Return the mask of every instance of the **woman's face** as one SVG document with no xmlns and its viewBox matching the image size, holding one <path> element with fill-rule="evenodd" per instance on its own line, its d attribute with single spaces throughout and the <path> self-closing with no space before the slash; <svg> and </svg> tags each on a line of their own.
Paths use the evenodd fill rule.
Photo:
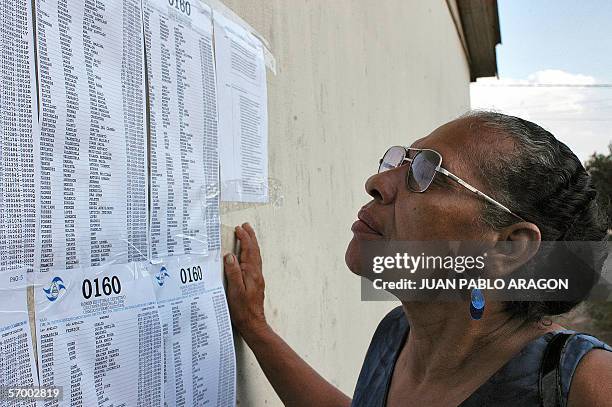
<svg viewBox="0 0 612 407">
<path fill-rule="evenodd" d="M 367 192 L 373 199 L 359 210 L 357 221 L 352 226 L 353 236 L 346 250 L 345 259 L 347 266 L 355 273 L 359 275 L 360 247 L 363 242 L 375 240 L 400 240 L 423 241 L 433 240 L 448 241 L 493 239 L 479 218 L 483 203 L 478 197 L 441 174 L 437 174 L 429 188 L 423 193 L 412 192 L 405 186 L 409 165 L 403 166 L 371 176 L 366 182 L 365 187 Z M 495 191 L 488 191 L 477 174 L 478 165 L 475 150 L 490 154 L 499 153 L 492 150 L 502 146 L 484 146 L 485 140 L 476 140 L 469 128 L 469 119 L 460 119 L 442 126 L 426 137 L 416 141 L 411 147 L 434 149 L 442 155 L 442 166 L 482 191 L 495 197 Z"/>
</svg>

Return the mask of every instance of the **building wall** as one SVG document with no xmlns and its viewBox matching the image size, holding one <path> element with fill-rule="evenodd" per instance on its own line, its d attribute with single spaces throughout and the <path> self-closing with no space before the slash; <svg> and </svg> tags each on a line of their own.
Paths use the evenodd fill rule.
<svg viewBox="0 0 612 407">
<path fill-rule="evenodd" d="M 361 302 L 359 279 L 346 268 L 344 261 L 345 248 L 352 235 L 350 229 L 359 208 L 370 199 L 364 191 L 364 181 L 376 171 L 379 158 L 389 145 L 408 144 L 469 108 L 469 74 L 467 61 L 445 0 L 224 0 L 225 4 L 249 23 L 269 41 L 277 62 L 277 76 L 268 71 L 269 147 L 269 175 L 271 179 L 271 203 L 266 205 L 222 204 L 223 248 L 230 251 L 233 243 L 233 226 L 248 220 L 256 228 L 261 246 L 267 287 L 265 305 L 269 323 L 298 353 L 325 377 L 348 394 L 352 394 L 365 352 L 377 323 L 396 303 Z M 250 406 L 281 405 L 250 351 L 240 339 L 236 337 L 238 404 Z"/>
</svg>

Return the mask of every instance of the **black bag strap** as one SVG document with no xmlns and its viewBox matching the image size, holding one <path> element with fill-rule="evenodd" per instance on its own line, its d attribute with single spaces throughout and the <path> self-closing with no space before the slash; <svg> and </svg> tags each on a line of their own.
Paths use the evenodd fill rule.
<svg viewBox="0 0 612 407">
<path fill-rule="evenodd" d="M 568 341 L 576 333 L 566 333 L 562 332 L 554 335 L 548 344 L 545 350 L 539 376 L 539 394 L 542 407 L 560 407 L 562 398 L 560 378 L 560 359 L 563 349 Z"/>
</svg>

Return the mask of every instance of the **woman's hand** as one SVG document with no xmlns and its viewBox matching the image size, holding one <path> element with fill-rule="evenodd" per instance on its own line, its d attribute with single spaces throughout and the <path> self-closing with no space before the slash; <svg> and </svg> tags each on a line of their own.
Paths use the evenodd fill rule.
<svg viewBox="0 0 612 407">
<path fill-rule="evenodd" d="M 227 296 L 232 322 L 253 352 L 268 379 L 285 405 L 299 407 L 314 406 L 347 407 L 351 402 L 349 398 L 323 378 L 293 351 L 267 324 L 264 312 L 264 291 L 265 285 L 262 273 L 262 262 L 258 243 L 254 230 L 247 222 L 235 228 L 235 233 L 240 242 L 240 262 L 233 253 L 224 256 L 224 267 L 227 280 Z"/>
<path fill-rule="evenodd" d="M 227 297 L 232 323 L 248 343 L 251 338 L 256 338 L 267 331 L 269 327 L 266 321 L 264 311 L 264 294 L 265 284 L 262 272 L 262 263 L 260 251 L 255 232 L 247 222 L 235 228 L 235 233 L 240 243 L 240 256 L 239 260 L 231 253 L 224 256 L 224 268 L 227 281 Z"/>
</svg>

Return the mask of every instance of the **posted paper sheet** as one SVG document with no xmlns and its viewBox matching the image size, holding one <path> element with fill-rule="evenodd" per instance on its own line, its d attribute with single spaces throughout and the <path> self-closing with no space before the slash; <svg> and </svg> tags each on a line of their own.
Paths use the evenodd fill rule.
<svg viewBox="0 0 612 407">
<path fill-rule="evenodd" d="M 220 157 L 221 163 L 221 199 L 225 201 L 268 202 L 268 146 L 267 88 L 263 46 L 260 40 L 242 27 L 218 13 L 214 13 L 215 35 L 215 45 L 218 89 Z"/>
<path fill-rule="evenodd" d="M 38 385 L 37 373 L 34 358 L 31 332 L 29 321 L 27 303 L 27 273 L 23 271 L 0 272 L 0 387 L 29 387 Z M 9 404 L 7 400 L 0 400 L 0 405 L 31 406 L 35 405 L 34 401 L 20 400 L 22 401 L 12 400 Z"/>
<path fill-rule="evenodd" d="M 58 405 L 75 406 L 163 406 L 163 345 L 161 328 L 155 293 L 148 277 L 139 277 L 132 267 L 114 265 L 98 270 L 94 273 L 71 270 L 60 272 L 36 273 L 36 284 L 35 293 L 36 303 L 39 376 L 41 386 L 63 386 L 63 400 Z M 38 402 L 42 406 L 56 405 L 54 400 Z"/>
<path fill-rule="evenodd" d="M 38 138 L 37 125 L 34 50 L 31 1 L 27 0 L 5 1 L 0 4 L 0 12 L 2 16 L 0 23 L 2 29 L 0 55 L 0 225 L 0 272 L 7 270 L 31 270 L 35 265 L 36 223 L 34 152 L 33 146 L 34 138 Z"/>
<path fill-rule="evenodd" d="M 0 388 L 35 387 L 38 382 L 27 301 L 28 272 L 34 268 L 37 224 L 36 209 L 36 188 L 34 150 L 34 139 L 38 137 L 37 122 L 33 28 L 31 1 L 20 0 L 0 3 L 0 25 L 2 29 L 0 55 L 0 249 Z M 31 400 L 0 400 L 1 406 L 34 406 L 35 402 Z"/>
<path fill-rule="evenodd" d="M 164 340 L 165 358 L 165 406 L 196 406 L 207 405 L 225 407 L 235 405 L 235 359 L 231 326 L 222 280 L 222 270 L 218 251 L 216 256 L 176 256 L 168 258 L 164 263 L 152 266 L 152 280 L 156 290 Z"/>
<path fill-rule="evenodd" d="M 40 174 L 40 271 L 46 271 L 140 261 L 147 259 L 147 154 L 145 106 L 144 49 L 140 0 L 104 0 L 90 1 L 38 0 L 36 13 L 41 115 L 40 122 L 41 130 L 38 162 Z"/>
<path fill-rule="evenodd" d="M 211 10 L 201 4 L 192 4 L 190 9 L 171 8 L 166 0 L 148 0 L 143 3 L 148 72 L 151 140 L 151 284 L 155 289 L 162 328 L 164 356 L 164 393 L 166 406 L 214 405 L 223 407 L 235 405 L 235 359 L 231 326 L 222 280 L 222 269 L 220 261 L 219 176 L 219 160 L 217 126 L 217 105 Z"/>
<path fill-rule="evenodd" d="M 219 200 L 223 184 L 227 200 L 267 202 L 267 89 L 262 43 L 243 28 L 220 16 L 214 45 L 212 10 L 201 2 L 170 2 L 166 0 L 42 0 L 3 2 L 0 98 L 0 342 L 0 386 L 62 386 L 63 400 L 23 401 L 23 406 L 126 406 L 235 405 L 236 373 L 231 323 L 222 278 Z M 27 299 L 28 286 L 33 287 L 36 337 L 32 338 Z M 223 151 L 227 171 L 220 183 L 219 133 L 228 140 Z M 215 46 L 221 51 L 215 63 Z M 224 73 L 217 79 L 216 68 Z"/>
<path fill-rule="evenodd" d="M 217 231 L 207 229 L 208 214 L 216 221 L 219 215 L 206 209 L 210 202 L 208 196 L 215 195 L 218 178 L 217 123 L 216 98 L 211 10 L 201 3 L 192 1 L 189 7 L 170 6 L 167 0 L 145 0 L 144 17 L 148 73 L 151 144 L 151 257 L 154 260 L 173 255 L 190 254 L 208 254 L 208 233 Z"/>
</svg>

